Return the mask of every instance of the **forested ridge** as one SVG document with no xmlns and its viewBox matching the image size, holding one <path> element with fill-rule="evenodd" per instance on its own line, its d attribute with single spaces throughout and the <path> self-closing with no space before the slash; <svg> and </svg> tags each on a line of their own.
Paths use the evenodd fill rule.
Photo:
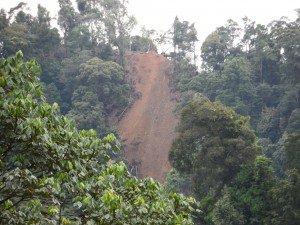
<svg viewBox="0 0 300 225">
<path fill-rule="evenodd" d="M 300 224 L 299 177 L 299 114 L 300 36 L 300 12 L 296 10 L 298 17 L 294 22 L 283 17 L 266 25 L 259 24 L 245 17 L 241 26 L 231 19 L 208 35 L 201 47 L 201 71 L 196 69 L 194 49 L 195 34 L 193 24 L 176 18 L 173 25 L 173 42 L 174 50 L 171 54 L 174 67 L 172 86 L 181 92 L 181 99 L 178 106 L 181 122 L 178 128 L 178 135 L 171 148 L 169 156 L 173 168 L 167 179 L 167 188 L 194 195 L 200 202 L 201 213 L 195 223 L 204 224 Z"/>
<path fill-rule="evenodd" d="M 300 225 L 300 174 L 299 170 L 300 118 L 299 102 L 300 84 L 300 11 L 296 9 L 297 17 L 293 22 L 283 17 L 266 25 L 258 24 L 245 16 L 242 26 L 231 19 L 211 33 L 201 45 L 201 66 L 196 53 L 197 33 L 194 24 L 176 17 L 169 31 L 161 33 L 143 28 L 140 35 L 132 36 L 131 32 L 137 21 L 127 10 L 126 1 L 98 0 L 76 1 L 75 9 L 70 0 L 58 0 L 60 8 L 58 15 L 58 28 L 52 27 L 49 12 L 39 4 L 36 17 L 25 10 L 26 3 L 22 3 L 8 11 L 0 10 L 0 52 L 1 56 L 0 105 L 1 128 L 0 153 L 0 224 L 207 224 L 212 225 L 245 224 Z M 111 131 L 118 136 L 118 132 L 109 122 L 112 115 L 118 119 L 139 97 L 127 73 L 126 51 L 147 52 L 168 44 L 173 46 L 172 51 L 161 53 L 171 60 L 170 75 L 170 89 L 181 94 L 175 111 L 181 119 L 168 158 L 173 168 L 168 175 L 164 187 L 150 179 L 138 180 L 130 174 L 117 151 L 121 147 Z M 196 199 L 189 199 L 173 192 L 181 192 Z"/>
</svg>

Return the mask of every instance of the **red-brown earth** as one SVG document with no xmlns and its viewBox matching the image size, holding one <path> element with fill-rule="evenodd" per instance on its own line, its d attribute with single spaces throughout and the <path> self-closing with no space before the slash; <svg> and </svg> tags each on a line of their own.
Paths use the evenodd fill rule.
<svg viewBox="0 0 300 225">
<path fill-rule="evenodd" d="M 170 165 L 168 161 L 168 154 L 172 141 L 175 136 L 175 128 L 177 124 L 177 120 L 173 113 L 176 102 L 172 100 L 172 94 L 169 87 L 169 81 L 168 70 L 170 66 L 169 60 L 163 56 L 154 52 L 144 53 L 130 52 L 127 56 L 127 60 L 129 71 L 129 75 L 134 84 L 136 93 L 140 96 L 126 113 L 117 125 L 119 129 L 122 141 L 125 144 L 123 148 L 130 165 L 129 168 L 132 174 L 137 176 L 138 178 L 151 177 L 158 181 L 163 182 L 170 169 Z"/>
</svg>

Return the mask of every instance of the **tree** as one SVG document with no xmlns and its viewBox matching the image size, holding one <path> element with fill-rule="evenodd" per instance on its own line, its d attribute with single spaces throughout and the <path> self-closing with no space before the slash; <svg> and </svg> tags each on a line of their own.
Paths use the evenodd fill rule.
<svg viewBox="0 0 300 225">
<path fill-rule="evenodd" d="M 6 12 L 2 9 L 0 11 L 0 30 L 2 30 L 9 25 L 9 20 L 8 20 Z"/>
<path fill-rule="evenodd" d="M 49 13 L 45 8 L 38 4 L 37 18 L 21 10 L 16 15 L 13 22 L 8 24 L 0 34 L 0 40 L 2 43 L 1 55 L 5 57 L 15 54 L 18 50 L 22 50 L 28 58 L 34 57 L 39 60 L 42 68 L 41 79 L 43 83 L 55 85 L 57 90 L 61 89 L 58 79 L 60 64 L 62 57 L 60 53 L 61 45 L 61 41 L 59 33 L 56 28 L 52 28 L 50 24 L 51 20 Z M 58 97 L 54 100 L 58 102 L 61 99 L 59 91 L 56 96 L 52 95 L 52 97 Z"/>
<path fill-rule="evenodd" d="M 84 86 L 80 86 L 73 92 L 72 105 L 72 109 L 68 112 L 68 116 L 69 116 L 75 120 L 77 125 L 79 129 L 94 129 L 101 137 L 105 134 L 107 129 L 106 126 L 104 112 L 104 108 L 103 103 L 99 101 L 97 94 L 90 90 L 89 87 Z"/>
<path fill-rule="evenodd" d="M 190 176 L 181 176 L 181 175 L 178 171 L 173 168 L 168 174 L 166 178 L 165 184 L 165 188 L 167 192 L 171 192 L 184 193 L 186 197 L 187 196 L 191 194 L 191 180 Z"/>
<path fill-rule="evenodd" d="M 155 45 L 151 39 L 146 37 L 142 37 L 138 35 L 131 37 L 131 51 L 137 51 L 144 52 L 153 51 L 157 51 L 157 49 Z"/>
<path fill-rule="evenodd" d="M 38 5 L 37 17 L 33 18 L 33 23 L 28 28 L 35 37 L 31 44 L 30 55 L 31 57 L 35 57 L 39 62 L 41 66 L 42 70 L 41 77 L 41 81 L 48 84 L 52 83 L 59 89 L 60 85 L 59 80 L 59 75 L 60 63 L 63 57 L 61 55 L 61 40 L 59 32 L 57 28 L 52 28 L 50 24 L 51 18 L 48 10 L 40 5 Z M 57 103 L 60 97 L 58 96 Z"/>
<path fill-rule="evenodd" d="M 79 73 L 76 78 L 82 86 L 86 86 L 89 90 L 94 92 L 98 98 L 99 101 L 102 102 L 107 112 L 109 112 L 114 108 L 118 108 L 123 107 L 127 105 L 128 101 L 129 86 L 125 82 L 125 77 L 123 68 L 118 64 L 114 62 L 108 61 L 106 62 L 96 57 L 94 57 L 86 62 L 81 64 Z"/>
<path fill-rule="evenodd" d="M 228 59 L 222 64 L 223 70 L 221 74 L 219 79 L 221 79 L 222 87 L 219 91 L 218 95 L 216 99 L 220 101 L 227 106 L 233 107 L 237 113 L 244 115 L 249 115 L 251 103 L 254 96 L 255 90 L 252 82 L 251 81 L 251 69 L 250 64 L 246 58 L 237 56 L 232 58 Z"/>
<path fill-rule="evenodd" d="M 29 54 L 30 54 L 30 52 L 33 40 L 37 37 L 30 32 L 26 24 L 15 23 L 11 25 L 6 27 L 2 30 L 0 34 L 1 45 L 1 55 L 5 57 L 7 57 L 13 55 L 16 51 L 20 50 L 20 49 Z"/>
<path fill-rule="evenodd" d="M 119 61 L 120 65 L 125 66 L 125 53 L 129 48 L 129 39 L 131 31 L 136 24 L 136 20 L 133 16 L 129 15 L 126 6 L 126 1 L 124 0 L 122 2 L 118 0 L 103 0 L 103 3 L 104 23 L 106 26 L 108 37 L 113 44 L 118 47 L 119 53 Z"/>
<path fill-rule="evenodd" d="M 224 62 L 226 57 L 227 57 L 226 50 L 226 43 L 222 42 L 219 35 L 215 30 L 214 32 L 207 36 L 201 47 L 201 57 L 203 61 L 203 65 L 201 66 L 207 71 L 211 71 L 209 72 L 215 71 L 219 72 L 223 69 L 222 68 L 221 64 Z"/>
<path fill-rule="evenodd" d="M 46 103 L 37 76 L 40 70 L 35 61 L 24 62 L 21 51 L 15 56 L 1 62 L 0 67 L 0 207 L 0 221 L 4 224 L 111 224 L 119 225 L 124 224 L 192 224 L 190 213 L 192 209 L 189 203 L 194 199 L 187 200 L 181 195 L 172 193 L 168 196 L 164 195 L 161 185 L 151 179 L 138 180 L 130 175 L 123 162 L 116 163 L 112 161 L 108 155 L 118 150 L 119 146 L 118 142 L 112 134 L 100 139 L 93 130 L 86 131 L 77 129 L 74 123 L 64 116 L 59 115 L 57 104 L 50 105 Z"/>
<path fill-rule="evenodd" d="M 249 18 L 244 18 L 244 34 L 242 42 L 245 46 L 247 53 L 248 58 L 251 62 L 256 82 L 262 83 L 266 81 L 270 84 L 278 84 L 280 81 L 279 71 L 280 51 L 280 47 L 276 43 L 272 36 L 268 31 L 268 29 L 265 25 L 257 24 L 247 19 Z"/>
<path fill-rule="evenodd" d="M 270 166 L 271 160 L 260 156 L 258 156 L 254 162 L 243 166 L 240 172 L 236 176 L 228 188 L 226 188 L 224 195 L 217 203 L 213 213 L 214 215 L 214 220 L 216 224 L 242 224 L 246 225 L 257 224 L 273 224 L 272 221 L 274 217 L 272 213 L 274 203 L 273 199 L 272 190 L 277 183 L 272 167 Z"/>
<path fill-rule="evenodd" d="M 76 50 L 78 51 L 74 51 L 74 54 L 71 56 L 63 59 L 62 64 L 63 65 L 60 70 L 59 72 L 60 76 L 59 75 L 59 80 L 63 85 L 62 95 L 61 95 L 66 107 L 62 107 L 62 113 L 65 114 L 71 109 L 72 101 L 72 96 L 75 89 L 78 85 L 77 83 L 76 76 L 78 76 L 80 65 L 86 62 L 92 58 L 91 52 L 87 50 L 81 51 Z"/>
<path fill-rule="evenodd" d="M 268 138 L 274 142 L 278 141 L 278 140 L 280 137 L 281 136 L 279 128 L 279 118 L 278 111 L 275 109 L 277 108 L 271 107 L 272 108 L 264 107 L 260 115 L 260 118 L 257 125 L 256 130 L 257 134 L 261 137 Z"/>
<path fill-rule="evenodd" d="M 290 134 L 284 133 L 285 140 L 280 141 L 281 147 L 276 153 L 283 155 L 281 162 L 281 166 L 283 167 L 285 174 L 284 179 L 280 180 L 278 184 L 273 191 L 274 205 L 273 207 L 275 212 L 274 215 L 277 215 L 276 220 L 280 222 L 276 223 L 278 224 L 297 225 L 300 221 L 300 197 L 300 186 L 299 161 L 300 157 L 299 150 L 300 136 L 299 132 L 294 132 L 296 133 Z"/>
<path fill-rule="evenodd" d="M 286 128 L 286 130 L 288 133 L 292 133 L 299 132 L 300 130 L 300 109 L 298 108 L 297 108 L 293 110 L 289 119 L 288 124 Z"/>
<path fill-rule="evenodd" d="M 192 90 L 202 94 L 208 97 L 211 101 L 215 101 L 217 96 L 223 91 L 222 89 L 223 85 L 222 81 L 220 78 L 219 74 L 216 72 L 206 72 L 204 71 L 193 77 L 188 84 L 187 87 L 188 90 Z"/>
<path fill-rule="evenodd" d="M 217 224 L 243 224 L 247 225 L 254 224 L 267 224 L 282 225 L 280 224 L 294 225 L 299 223 L 299 210 L 300 206 L 299 191 L 300 182 L 298 168 L 299 170 L 299 154 L 298 149 L 299 143 L 299 134 L 289 135 L 286 141 L 285 148 L 286 153 L 284 163 L 284 167 L 289 170 L 284 178 L 280 180 L 276 177 L 272 167 L 270 166 L 271 160 L 259 155 L 253 164 L 244 165 L 240 171 L 229 185 L 225 189 L 222 198 L 217 202 L 213 212 L 213 221 Z"/>
<path fill-rule="evenodd" d="M 275 208 L 274 213 L 276 216 L 272 224 L 276 224 L 282 225 L 280 224 L 291 225 L 296 225 L 300 223 L 300 197 L 299 199 L 300 193 L 300 175 L 298 170 L 293 169 L 289 171 L 289 175 L 287 179 L 281 180 L 276 186 L 273 191 L 274 201 L 273 208 Z"/>
<path fill-rule="evenodd" d="M 108 42 L 112 47 L 117 47 L 118 51 L 118 62 L 121 66 L 125 66 L 125 53 L 130 47 L 130 34 L 132 30 L 136 24 L 135 18 L 128 13 L 126 5 L 128 2 L 125 0 L 122 1 L 118 0 L 90 0 L 86 1 L 78 0 L 77 1 L 78 8 L 83 18 L 82 17 L 83 24 L 86 24 L 88 26 L 94 40 L 99 43 L 104 42 Z"/>
<path fill-rule="evenodd" d="M 196 196 L 201 198 L 208 194 L 219 196 L 224 185 L 228 184 L 239 171 L 242 165 L 252 161 L 261 149 L 255 143 L 255 136 L 248 126 L 248 119 L 235 113 L 233 110 L 225 107 L 219 103 L 212 103 L 206 98 L 196 98 L 183 108 L 181 115 L 181 121 L 178 128 L 179 134 L 173 143 L 170 151 L 169 158 L 174 168 L 180 172 L 192 175 L 193 188 Z"/>
<path fill-rule="evenodd" d="M 299 163 L 300 157 L 300 152 L 299 148 L 300 140 L 300 135 L 299 131 L 289 135 L 286 141 L 285 146 L 286 160 L 285 158 L 284 167 L 286 169 L 296 169 L 299 171 L 300 171 L 300 167 Z"/>
<path fill-rule="evenodd" d="M 185 57 L 188 52 L 194 53 L 193 54 L 194 60 L 194 64 L 196 59 L 195 52 L 195 43 L 198 41 L 197 36 L 197 32 L 193 24 L 190 25 L 188 21 L 186 21 L 180 22 L 178 17 L 176 16 L 173 26 L 173 42 L 174 52 L 178 58 Z"/>
<path fill-rule="evenodd" d="M 284 147 L 285 157 L 283 161 L 283 167 L 287 172 L 287 179 L 281 180 L 279 185 L 275 188 L 274 193 L 274 197 L 276 201 L 276 212 L 279 218 L 279 221 L 283 221 L 284 224 L 291 225 L 297 225 L 300 221 L 300 188 L 300 168 L 299 164 L 300 154 L 299 148 L 300 140 L 300 132 L 296 132 L 288 135 L 285 141 Z"/>
<path fill-rule="evenodd" d="M 281 54 L 282 63 L 280 66 L 281 75 L 281 79 L 288 83 L 292 83 L 294 84 L 300 82 L 298 75 L 300 71 L 300 66 L 299 62 L 300 56 L 300 50 L 299 46 L 300 42 L 299 40 L 300 36 L 299 32 L 300 24 L 300 10 L 298 9 L 296 10 L 297 16 L 296 20 L 291 22 L 286 18 L 281 18 L 281 20 L 273 21 L 270 25 L 272 37 L 280 50 Z"/>
<path fill-rule="evenodd" d="M 170 82 L 172 87 L 176 89 L 180 89 L 181 91 L 185 90 L 187 85 L 193 76 L 194 77 L 198 72 L 196 64 L 195 45 L 198 40 L 197 37 L 197 32 L 193 24 L 191 24 L 187 21 L 181 22 L 176 15 L 176 17 L 172 27 L 173 31 L 169 31 L 166 33 L 170 34 L 174 50 L 174 52 L 171 52 L 170 55 L 174 67 L 171 78 Z"/>
<path fill-rule="evenodd" d="M 201 57 L 203 61 L 201 66 L 207 71 L 213 72 L 214 71 L 220 73 L 223 69 L 222 65 L 225 61 L 230 55 L 235 56 L 239 56 L 241 53 L 240 46 L 235 46 L 236 39 L 239 35 L 240 30 L 237 26 L 238 24 L 232 20 L 228 20 L 226 25 L 219 27 L 206 38 L 201 47 Z"/>
<path fill-rule="evenodd" d="M 77 15 L 73 7 L 72 6 L 72 2 L 69 0 L 60 0 L 58 1 L 59 3 L 60 9 L 58 13 L 58 23 L 63 31 L 64 33 L 64 40 L 66 44 L 66 42 L 70 33 L 73 28 L 75 28 L 77 20 Z"/>
<path fill-rule="evenodd" d="M 238 208 L 235 208 L 235 207 L 232 203 L 231 197 L 227 190 L 225 190 L 223 195 L 221 199 L 219 199 L 217 203 L 216 203 L 212 213 L 212 220 L 215 225 L 229 225 L 227 224 L 236 225 L 243 225 L 245 224 L 245 220 L 243 215 Z"/>
</svg>

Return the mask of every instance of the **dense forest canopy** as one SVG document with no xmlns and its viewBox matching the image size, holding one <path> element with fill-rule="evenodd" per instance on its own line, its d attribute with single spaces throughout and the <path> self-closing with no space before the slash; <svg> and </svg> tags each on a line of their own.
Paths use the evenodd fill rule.
<svg viewBox="0 0 300 225">
<path fill-rule="evenodd" d="M 174 67 L 172 87 L 181 92 L 181 100 L 178 108 L 181 118 L 177 137 L 174 141 L 170 153 L 169 158 L 174 168 L 167 179 L 167 186 L 171 190 L 175 190 L 194 195 L 200 202 L 202 213 L 196 222 L 202 224 L 299 224 L 299 192 L 295 190 L 299 187 L 299 144 L 299 114 L 300 38 L 300 11 L 296 10 L 298 17 L 295 21 L 290 21 L 285 18 L 273 21 L 267 25 L 258 24 L 247 17 L 243 18 L 243 27 L 231 19 L 208 35 L 201 48 L 201 69 L 195 70 L 196 65 L 188 50 L 175 48 L 172 59 Z M 177 35 L 176 29 L 178 21 L 176 17 L 173 36 Z M 176 48 L 178 39 L 174 38 L 173 43 Z M 254 132 L 250 131 L 249 126 Z"/>
<path fill-rule="evenodd" d="M 21 3 L 7 12 L 1 8 L 0 15 L 0 54 L 1 58 L 0 103 L 1 118 L 0 161 L 0 224 L 192 224 L 191 203 L 200 210 L 193 214 L 194 223 L 208 225 L 249 224 L 296 225 L 300 223 L 300 146 L 300 10 L 296 10 L 297 18 L 293 21 L 283 18 L 272 21 L 267 25 L 256 23 L 245 16 L 242 26 L 230 19 L 223 25 L 212 31 L 201 45 L 201 55 L 196 54 L 198 38 L 194 23 L 175 18 L 170 30 L 162 33 L 144 28 L 139 35 L 130 35 L 137 21 L 127 10 L 128 2 L 117 0 L 77 0 L 73 7 L 70 0 L 59 0 L 58 29 L 51 25 L 52 20 L 47 9 L 39 4 L 36 17 L 25 11 L 26 3 Z M 111 115 L 118 117 L 138 98 L 127 73 L 126 51 L 151 51 L 170 44 L 173 50 L 163 53 L 173 62 L 170 74 L 170 89 L 181 94 L 176 111 L 181 119 L 169 156 L 173 169 L 168 176 L 164 189 L 157 183 L 150 179 L 140 181 L 129 174 L 124 163 L 118 161 L 114 150 L 120 147 L 114 135 L 106 135 L 115 129 L 108 121 Z M 201 204 L 196 204 L 193 199 L 188 200 L 180 194 L 165 195 L 165 191 L 175 191 L 194 196 Z"/>
</svg>

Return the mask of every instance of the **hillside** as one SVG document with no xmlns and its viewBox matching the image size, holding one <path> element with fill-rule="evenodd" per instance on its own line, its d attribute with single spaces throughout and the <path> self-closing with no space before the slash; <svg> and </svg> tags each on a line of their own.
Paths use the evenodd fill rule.
<svg viewBox="0 0 300 225">
<path fill-rule="evenodd" d="M 124 150 L 130 164 L 130 169 L 133 174 L 140 178 L 149 176 L 159 181 L 163 181 L 170 168 L 168 160 L 168 152 L 175 135 L 175 128 L 177 124 L 177 120 L 173 113 L 175 102 L 171 100 L 171 93 L 169 87 L 169 79 L 166 73 L 170 62 L 164 57 L 154 52 L 147 53 L 131 53 L 126 57 L 129 65 L 131 78 L 135 84 L 136 91 L 140 96 L 124 116 L 118 125 L 123 143 L 125 143 Z"/>
</svg>

